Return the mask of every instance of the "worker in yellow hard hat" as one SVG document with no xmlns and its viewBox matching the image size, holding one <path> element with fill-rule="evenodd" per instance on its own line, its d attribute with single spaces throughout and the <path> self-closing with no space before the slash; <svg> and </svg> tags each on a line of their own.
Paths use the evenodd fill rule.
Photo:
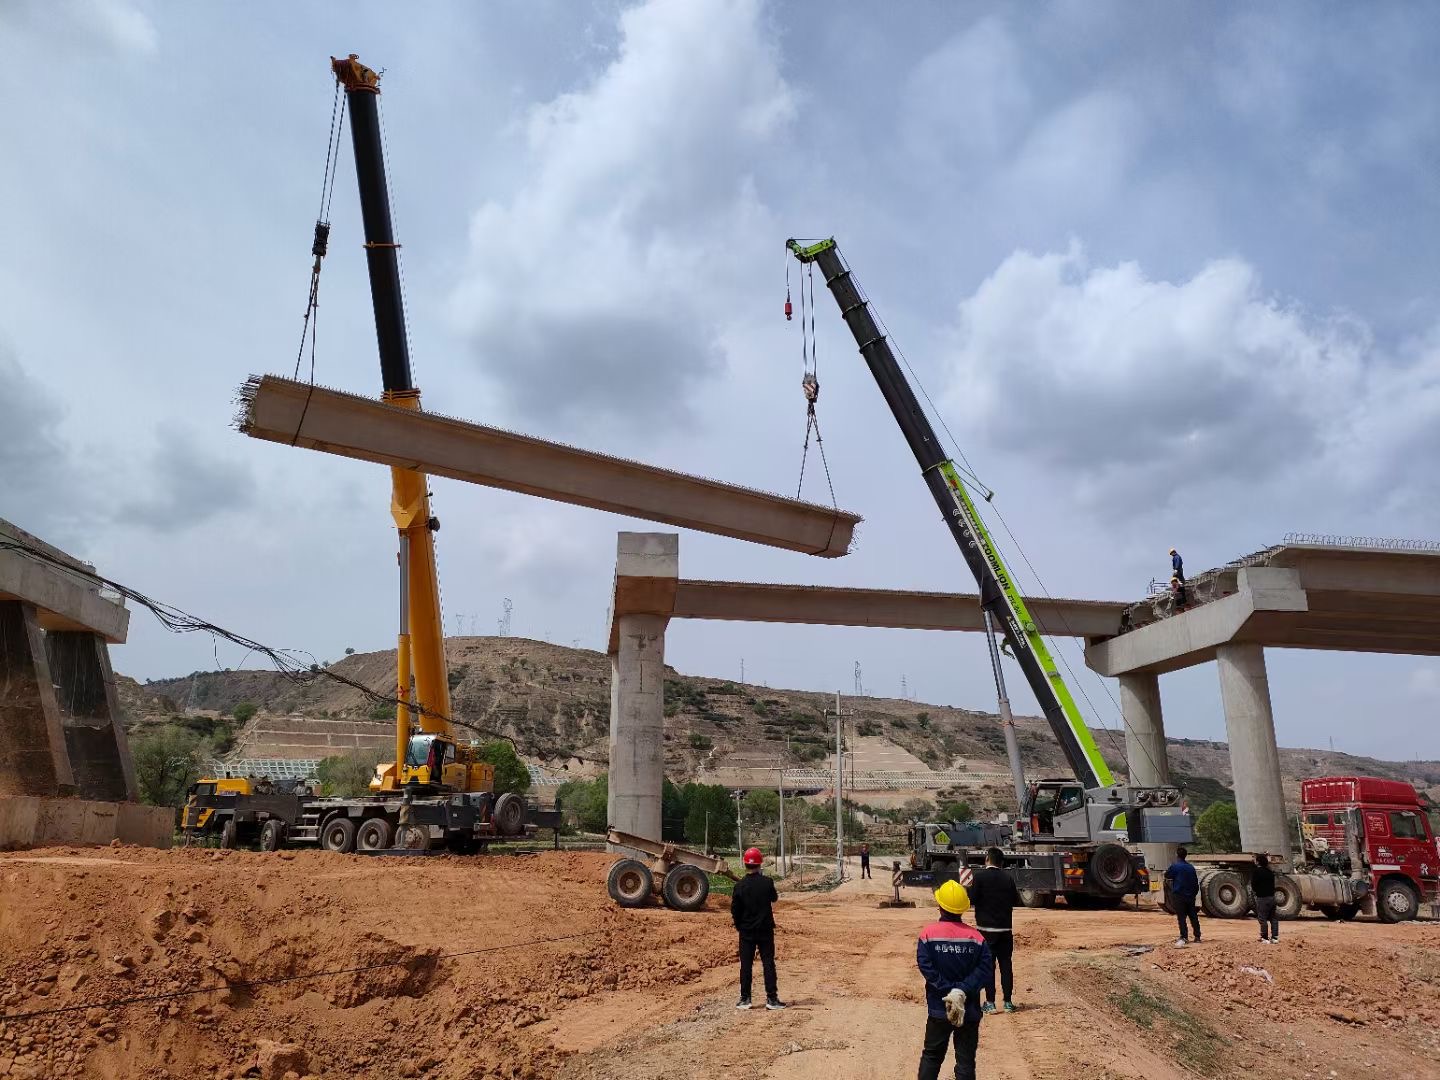
<svg viewBox="0 0 1440 1080">
<path fill-rule="evenodd" d="M 1175 547 L 1171 547 L 1169 551 L 1172 567 L 1172 576 L 1178 579 L 1183 584 L 1185 580 L 1183 565 L 1183 559 Z"/>
<path fill-rule="evenodd" d="M 922 929 L 917 946 L 917 965 L 925 981 L 927 1016 L 918 1080 L 938 1080 L 949 1043 L 954 1042 L 956 1080 L 974 1080 L 983 991 L 994 992 L 994 974 L 991 953 L 980 931 L 964 922 L 962 915 L 972 907 L 967 889 L 956 880 L 947 880 L 933 893 L 940 910 L 939 918 Z"/>
</svg>

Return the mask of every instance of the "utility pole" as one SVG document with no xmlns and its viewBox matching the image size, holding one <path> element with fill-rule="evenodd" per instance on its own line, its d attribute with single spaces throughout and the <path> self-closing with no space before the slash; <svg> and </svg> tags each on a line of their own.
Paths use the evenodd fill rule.
<svg viewBox="0 0 1440 1080">
<path fill-rule="evenodd" d="M 744 849 L 743 840 L 743 829 L 741 817 L 741 806 L 744 793 L 738 790 L 733 793 L 736 803 L 737 848 L 743 853 Z"/>
<path fill-rule="evenodd" d="M 708 855 L 711 851 L 709 841 L 710 811 L 706 809 L 705 814 L 705 831 L 704 850 Z"/>
<path fill-rule="evenodd" d="M 844 880 L 843 798 L 842 792 L 843 778 L 842 714 L 840 694 L 837 690 L 835 697 L 835 770 L 836 855 L 837 863 L 837 884 Z M 858 661 L 857 663 L 857 682 L 858 680 Z"/>
<path fill-rule="evenodd" d="M 740 660 L 740 681 L 742 685 L 746 683 L 745 665 L 745 661 L 743 657 Z"/>
<path fill-rule="evenodd" d="M 784 774 L 784 758 L 782 757 L 780 762 L 779 773 L 779 836 L 778 851 L 780 876 L 785 876 L 785 826 L 784 807 L 785 797 Z"/>
<path fill-rule="evenodd" d="M 1026 797 L 1026 783 L 1013 716 L 1004 680 L 1000 652 L 996 642 L 993 619 L 987 608 L 984 612 L 987 644 L 989 648 L 993 674 L 997 690 L 999 711 L 1017 800 L 1017 821 L 1024 816 Z"/>
</svg>

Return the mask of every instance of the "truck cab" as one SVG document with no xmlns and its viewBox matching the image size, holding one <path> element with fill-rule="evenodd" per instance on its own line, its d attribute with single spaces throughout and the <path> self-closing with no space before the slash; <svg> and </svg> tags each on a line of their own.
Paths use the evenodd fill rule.
<svg viewBox="0 0 1440 1080">
<path fill-rule="evenodd" d="M 1338 874 L 1367 874 L 1375 913 L 1382 921 L 1397 922 L 1415 918 L 1422 903 L 1440 903 L 1440 843 L 1433 834 L 1428 817 L 1413 787 L 1406 782 L 1370 777 L 1330 777 L 1302 781 L 1300 818 L 1305 861 L 1325 865 Z"/>
</svg>

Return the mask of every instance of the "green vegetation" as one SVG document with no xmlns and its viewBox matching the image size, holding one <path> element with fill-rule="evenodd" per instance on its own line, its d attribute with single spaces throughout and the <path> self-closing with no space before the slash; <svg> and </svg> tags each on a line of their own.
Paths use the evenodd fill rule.
<svg viewBox="0 0 1440 1080">
<path fill-rule="evenodd" d="M 1216 802 L 1195 820 L 1194 828 L 1197 839 L 1206 851 L 1220 853 L 1241 851 L 1241 840 L 1237 812 L 1234 802 Z"/>
<path fill-rule="evenodd" d="M 381 702 L 374 705 L 369 711 L 368 716 L 369 720 L 380 722 L 396 717 L 397 707 L 384 702 Z"/>
<path fill-rule="evenodd" d="M 487 742 L 480 748 L 479 755 L 481 760 L 493 766 L 495 770 L 494 789 L 496 795 L 507 793 L 524 794 L 531 787 L 531 778 L 528 768 L 519 758 L 512 743 L 507 740 L 500 739 Z"/>
<path fill-rule="evenodd" d="M 138 789 L 142 802 L 158 806 L 178 806 L 183 804 L 189 787 L 199 777 L 201 739 L 192 732 L 172 724 L 164 724 L 131 740 L 131 748 Z"/>
<path fill-rule="evenodd" d="M 231 713 L 236 723 L 243 725 L 249 721 L 258 711 L 258 707 L 255 703 L 248 701 L 242 701 L 234 706 Z"/>
<path fill-rule="evenodd" d="M 860 737 L 871 737 L 880 736 L 883 730 L 881 725 L 878 721 L 867 719 L 859 721 L 856 728 L 856 734 Z"/>
<path fill-rule="evenodd" d="M 561 810 L 566 828 L 602 834 L 608 826 L 608 774 L 603 774 L 592 780 L 578 780 L 566 782 L 558 789 L 556 797 L 556 809 Z"/>
<path fill-rule="evenodd" d="M 1192 815 L 1196 817 L 1201 815 L 1212 805 L 1218 802 L 1233 802 L 1234 798 L 1233 792 L 1222 783 L 1210 777 L 1194 776 L 1177 773 L 1174 778 L 1175 784 L 1183 789 Z"/>
<path fill-rule="evenodd" d="M 706 836 L 706 824 L 708 815 L 710 845 L 715 848 L 731 846 L 735 841 L 735 804 L 725 786 L 690 783 L 681 788 L 685 841 L 693 847 L 703 846 Z"/>
<path fill-rule="evenodd" d="M 1172 1001 L 1161 997 L 1133 982 L 1121 989 L 1114 990 L 1109 997 L 1110 1004 L 1125 1018 L 1145 1030 L 1161 1029 L 1173 1037 L 1175 1059 L 1202 1075 L 1216 1074 L 1222 1064 L 1221 1059 L 1227 1042 L 1220 1034 L 1202 1020 Z"/>
<path fill-rule="evenodd" d="M 691 731 L 689 738 L 689 744 L 692 749 L 703 752 L 712 749 L 713 745 L 713 740 L 709 737 L 697 732 Z"/>
<path fill-rule="evenodd" d="M 975 816 L 969 802 L 958 800 L 945 803 L 938 809 L 939 817 L 943 820 L 953 822 L 967 822 L 975 820 Z"/>
<path fill-rule="evenodd" d="M 321 761 L 317 767 L 316 774 L 321 783 L 321 793 L 326 796 L 353 797 L 367 793 L 377 765 L 387 758 L 393 758 L 393 753 L 377 749 L 352 750 L 344 754 L 329 757 Z"/>
</svg>

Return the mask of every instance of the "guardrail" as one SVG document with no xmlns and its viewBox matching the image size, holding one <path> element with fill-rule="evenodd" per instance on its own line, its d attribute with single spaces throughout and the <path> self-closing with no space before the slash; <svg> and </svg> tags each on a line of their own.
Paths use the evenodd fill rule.
<svg viewBox="0 0 1440 1080">
<path fill-rule="evenodd" d="M 1406 551 L 1440 553 L 1440 541 L 1369 537 L 1335 534 L 1293 532 L 1285 534 L 1284 543 L 1298 545 L 1343 547 L 1387 551 Z"/>
</svg>

